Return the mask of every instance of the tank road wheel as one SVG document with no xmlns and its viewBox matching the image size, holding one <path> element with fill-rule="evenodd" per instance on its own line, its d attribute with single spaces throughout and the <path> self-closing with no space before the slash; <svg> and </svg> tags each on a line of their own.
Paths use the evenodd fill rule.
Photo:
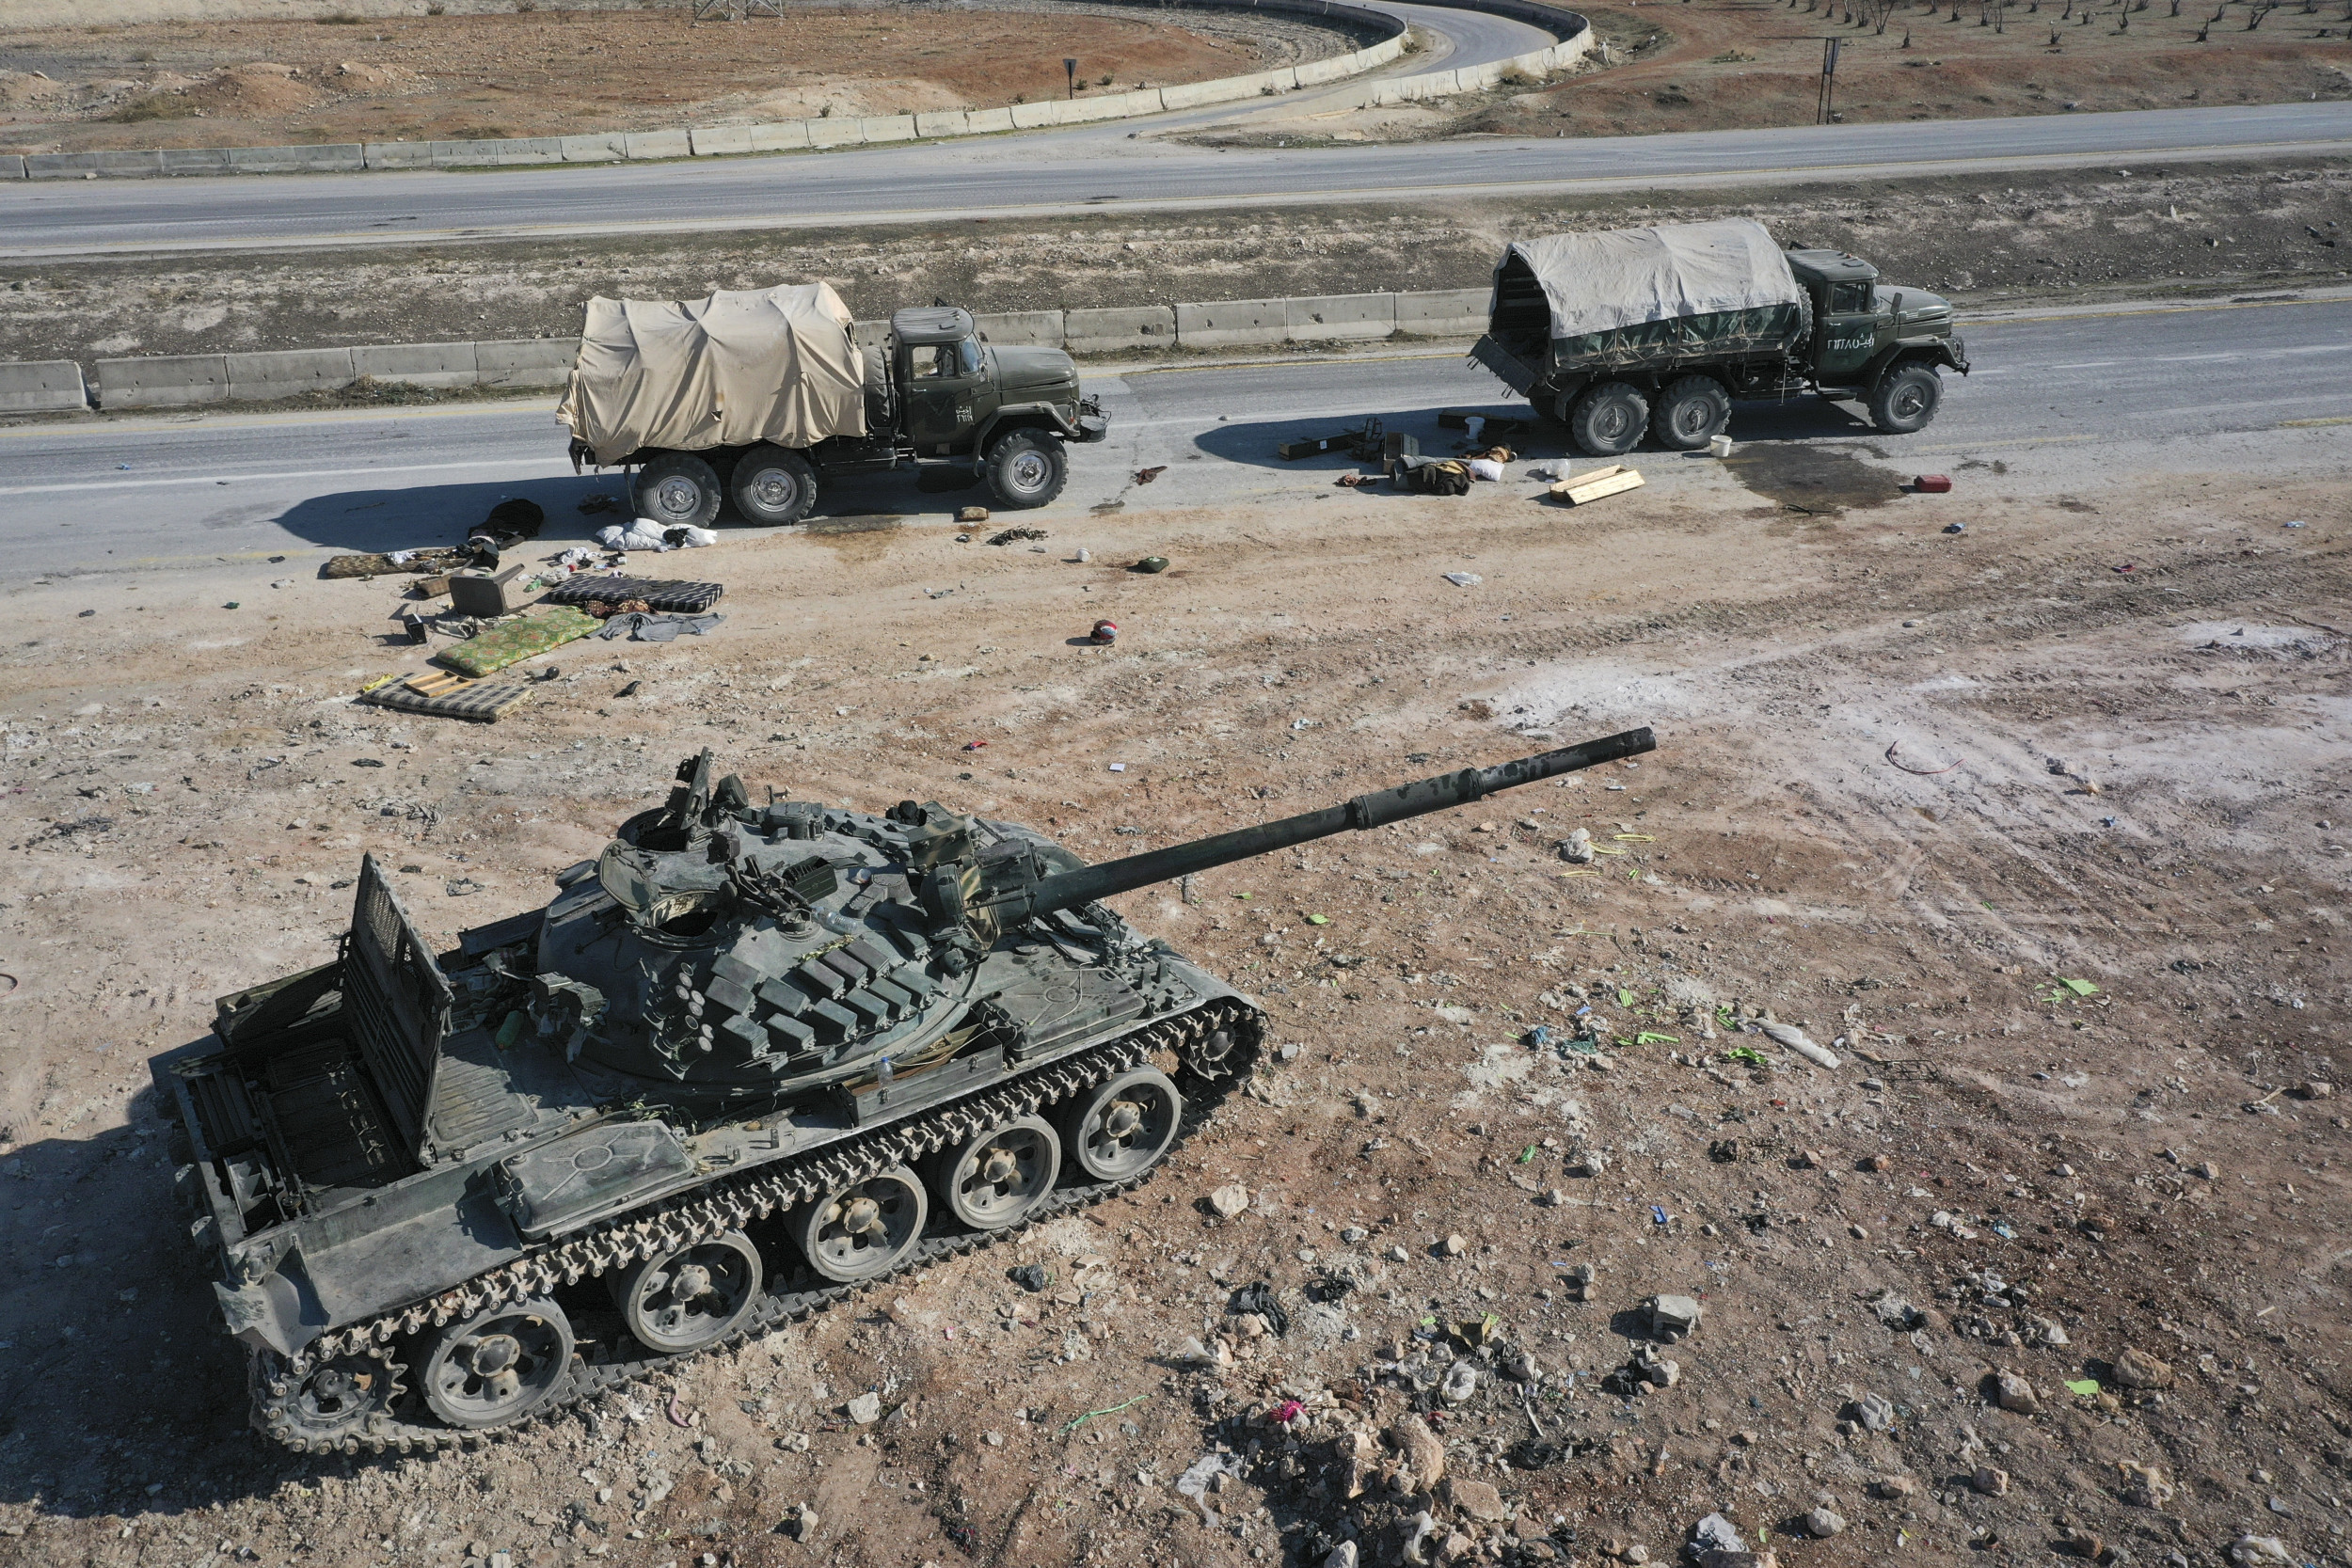
<svg viewBox="0 0 2352 1568">
<path fill-rule="evenodd" d="M 1675 381 L 1664 389 L 1651 419 L 1651 432 L 1661 447 L 1675 451 L 1698 451 L 1726 427 L 1731 412 L 1729 398 L 1721 384 L 1708 376 L 1692 375 Z"/>
<path fill-rule="evenodd" d="M 552 1395 L 566 1376 L 574 1347 L 573 1332 L 564 1310 L 550 1300 L 535 1299 L 484 1312 L 469 1321 L 451 1323 L 432 1336 L 421 1376 L 421 1390 L 432 1412 L 449 1425 L 473 1431 L 505 1425 L 528 1416 Z"/>
<path fill-rule="evenodd" d="M 834 1282 L 849 1283 L 878 1277 L 893 1269 L 914 1250 L 922 1233 L 929 1212 L 924 1185 L 907 1166 L 898 1165 L 798 1208 L 788 1221 L 791 1235 L 815 1272 Z"/>
<path fill-rule="evenodd" d="M 818 491 L 818 474 L 812 465 L 799 453 L 770 444 L 761 444 L 745 452 L 735 464 L 730 477 L 730 493 L 739 515 L 749 522 L 771 526 L 787 526 L 803 521 L 815 505 Z"/>
<path fill-rule="evenodd" d="M 1046 505 L 1059 494 L 1067 480 L 1067 456 L 1060 441 L 1027 431 L 1015 431 L 999 439 L 988 452 L 985 474 L 993 493 L 1009 508 L 1031 509 Z"/>
<path fill-rule="evenodd" d="M 941 1149 L 932 1159 L 930 1172 L 931 1187 L 960 1224 L 984 1231 L 1007 1228 L 1023 1221 L 1054 1189 L 1061 1164 L 1060 1146 L 1053 1127 L 1034 1116 L 1020 1117 Z"/>
<path fill-rule="evenodd" d="M 322 1444 L 339 1446 L 346 1439 L 365 1437 L 384 1421 L 402 1394 L 396 1369 L 385 1352 L 372 1349 L 337 1358 L 310 1371 L 279 1400 L 272 1401 L 271 1431 L 282 1440 L 317 1449 Z"/>
<path fill-rule="evenodd" d="M 1940 404 L 1942 388 L 1939 372 L 1931 365 L 1915 362 L 1891 367 L 1871 388 L 1867 402 L 1875 427 L 1885 434 L 1910 434 L 1924 428 L 1932 419 Z"/>
<path fill-rule="evenodd" d="M 689 1352 L 719 1340 L 741 1325 L 755 1307 L 763 1284 L 763 1266 L 756 1247 L 739 1231 L 730 1230 L 717 1239 L 645 1259 L 610 1276 L 612 1292 L 631 1335 L 651 1350 L 673 1354 Z"/>
<path fill-rule="evenodd" d="M 1630 451 L 1639 443 L 1649 416 L 1649 405 L 1637 388 L 1618 380 L 1593 387 L 1577 400 L 1570 413 L 1569 422 L 1572 438 L 1582 451 L 1593 456 L 1617 456 Z"/>
<path fill-rule="evenodd" d="M 1128 1180 L 1155 1165 L 1171 1147 L 1181 1121 L 1184 1101 L 1173 1082 L 1157 1069 L 1138 1067 L 1079 1094 L 1061 1114 L 1062 1142 L 1067 1156 L 1093 1181 Z"/>
<path fill-rule="evenodd" d="M 669 451 L 643 465 L 635 481 L 634 497 L 637 515 L 664 529 L 682 526 L 707 528 L 717 516 L 723 492 L 717 472 L 701 456 Z"/>
</svg>

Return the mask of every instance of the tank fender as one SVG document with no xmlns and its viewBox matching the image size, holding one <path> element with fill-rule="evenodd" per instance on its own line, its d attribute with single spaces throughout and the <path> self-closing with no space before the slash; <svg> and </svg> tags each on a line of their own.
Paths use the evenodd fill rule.
<svg viewBox="0 0 2352 1568">
<path fill-rule="evenodd" d="M 973 449 L 973 461 L 976 467 L 982 461 L 989 447 L 998 436 L 1018 429 L 1034 429 L 1047 432 L 1064 440 L 1082 440 L 1087 438 L 1085 433 L 1066 417 L 1057 405 L 1048 403 L 1006 404 L 977 427 Z"/>
<path fill-rule="evenodd" d="M 328 1326 L 327 1314 L 321 1306 L 297 1252 L 290 1252 L 273 1272 L 242 1288 L 215 1281 L 215 1288 L 230 1334 L 243 1343 L 291 1356 L 316 1338 Z"/>
</svg>

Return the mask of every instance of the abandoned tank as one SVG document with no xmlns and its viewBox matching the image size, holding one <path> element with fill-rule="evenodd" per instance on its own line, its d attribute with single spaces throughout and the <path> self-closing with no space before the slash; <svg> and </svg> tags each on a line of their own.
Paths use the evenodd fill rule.
<svg viewBox="0 0 2352 1568">
<path fill-rule="evenodd" d="M 803 1317 L 884 1275 L 933 1262 L 1137 1184 L 1252 1067 L 1265 1022 L 1253 1003 L 1105 907 L 1112 895 L 1345 831 L 1370 829 L 1653 749 L 1645 728 L 1485 768 L 1442 775 L 1270 823 L 1091 866 L 1029 830 L 909 801 L 876 816 L 787 800 L 755 806 L 737 777 L 713 778 L 709 752 L 685 763 L 665 805 L 628 820 L 599 858 L 562 872 L 547 906 L 462 933 L 454 951 L 432 953 L 371 856 L 358 876 L 355 918 L 334 962 L 220 999 L 213 1035 L 151 1062 L 162 1103 L 174 1117 L 174 1179 L 230 1333 L 247 1347 L 255 1425 L 297 1450 L 429 1449 L 580 1402 L 693 1353 Z"/>
</svg>

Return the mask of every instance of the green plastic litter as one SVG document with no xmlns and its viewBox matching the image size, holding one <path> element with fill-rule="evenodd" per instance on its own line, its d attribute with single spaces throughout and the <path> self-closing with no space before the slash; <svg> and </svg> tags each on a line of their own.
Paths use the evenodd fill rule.
<svg viewBox="0 0 2352 1568">
<path fill-rule="evenodd" d="M 1248 901 L 1253 898 L 1254 895 L 1249 892 L 1241 892 L 1231 895 L 1238 900 Z"/>
<path fill-rule="evenodd" d="M 1517 1163 L 1523 1164 L 1530 1163 L 1535 1158 L 1538 1146 L 1529 1145 L 1523 1150 Z"/>
<path fill-rule="evenodd" d="M 521 1037 L 526 1022 L 524 1013 L 520 1010 L 514 1010 L 509 1012 L 499 1027 L 494 1037 L 497 1047 L 501 1050 L 512 1050 Z"/>
<path fill-rule="evenodd" d="M 2088 996 L 2099 993 L 2099 988 L 2094 984 L 2087 980 L 2074 978 L 2062 978 L 2061 983 L 2076 996 Z"/>
<path fill-rule="evenodd" d="M 1329 924 L 1328 917 L 1319 914 L 1310 914 L 1305 917 L 1309 924 L 1316 926 L 1325 926 Z"/>
<path fill-rule="evenodd" d="M 2101 1391 L 2101 1386 L 2095 1379 L 2069 1380 L 2065 1386 L 2070 1392 L 2079 1397 L 2094 1397 Z"/>
<path fill-rule="evenodd" d="M 1635 1036 L 1635 1044 L 1640 1045 L 1661 1043 L 1680 1043 L 1679 1037 L 1669 1034 L 1643 1031 Z"/>
<path fill-rule="evenodd" d="M 1149 1394 L 1138 1394 L 1116 1405 L 1088 1412 L 1068 1421 L 1061 1427 L 1059 1435 L 1066 1437 L 1088 1421 L 1096 1418 L 1123 1411 L 1148 1399 Z"/>
<path fill-rule="evenodd" d="M 1617 1002 L 1620 1006 L 1629 1007 L 1635 1005 L 1637 999 L 1634 993 L 1629 990 L 1620 989 L 1617 992 Z"/>
<path fill-rule="evenodd" d="M 1741 1062 L 1752 1066 L 1764 1067 L 1769 1065 L 1767 1058 L 1760 1053 L 1750 1047 L 1739 1046 L 1730 1049 L 1724 1053 L 1724 1059 Z"/>
</svg>

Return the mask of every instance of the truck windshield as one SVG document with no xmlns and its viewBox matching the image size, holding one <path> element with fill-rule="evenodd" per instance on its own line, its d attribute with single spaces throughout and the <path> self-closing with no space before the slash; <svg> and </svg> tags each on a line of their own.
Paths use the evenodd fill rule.
<svg viewBox="0 0 2352 1568">
<path fill-rule="evenodd" d="M 1871 309 L 1872 289 L 1868 283 L 1840 283 L 1832 286 L 1830 309 L 1836 313 L 1867 312 Z"/>
<path fill-rule="evenodd" d="M 921 379 L 947 379 L 977 376 L 981 372 L 980 351 L 975 340 L 967 339 L 961 341 L 919 348 L 914 351 L 912 371 L 914 376 Z"/>
</svg>

